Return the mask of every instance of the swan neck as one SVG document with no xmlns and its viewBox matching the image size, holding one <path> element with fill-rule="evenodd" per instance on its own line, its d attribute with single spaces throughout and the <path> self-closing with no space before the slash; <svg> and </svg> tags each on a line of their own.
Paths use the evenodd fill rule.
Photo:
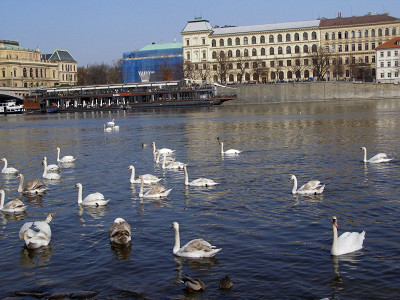
<svg viewBox="0 0 400 300">
<path fill-rule="evenodd" d="M 57 149 L 57 161 L 61 160 L 60 159 L 60 149 Z"/>
<path fill-rule="evenodd" d="M 140 184 L 139 197 L 143 197 L 143 184 L 144 186 L 143 178 L 141 178 Z"/>
<path fill-rule="evenodd" d="M 292 194 L 296 194 L 297 188 L 297 179 L 295 176 L 293 179 L 294 184 L 293 185 Z"/>
<path fill-rule="evenodd" d="M 331 253 L 335 253 L 338 247 L 338 234 L 337 227 L 334 225 L 332 225 L 333 235 L 333 239 Z"/>
<path fill-rule="evenodd" d="M 43 164 L 44 168 L 43 177 L 47 175 L 47 164 L 46 160 L 43 160 Z"/>
<path fill-rule="evenodd" d="M 82 203 L 82 186 L 78 186 L 78 204 Z"/>
<path fill-rule="evenodd" d="M 166 157 L 164 154 L 164 157 L 162 165 L 162 169 L 165 169 L 166 165 L 164 164 L 166 164 L 165 160 L 166 162 Z"/>
<path fill-rule="evenodd" d="M 3 159 L 4 165 L 3 170 L 7 169 L 8 163 L 6 159 L 4 157 Z"/>
<path fill-rule="evenodd" d="M 20 176 L 20 182 L 18 188 L 18 190 L 17 190 L 20 194 L 23 190 L 23 184 L 24 178 L 21 174 Z"/>
<path fill-rule="evenodd" d="M 134 182 L 135 178 L 135 169 L 133 166 L 132 168 L 130 180 L 132 182 Z"/>
<path fill-rule="evenodd" d="M 1 196 L 0 205 L 0 210 L 4 207 L 5 195 L 5 194 L 4 190 L 1 190 L 0 192 Z"/>
<path fill-rule="evenodd" d="M 154 142 L 152 146 L 153 146 L 153 154 L 156 154 L 156 146 Z"/>
<path fill-rule="evenodd" d="M 366 162 L 367 162 L 367 152 L 365 148 L 363 148 L 364 156 L 363 161 Z"/>
<path fill-rule="evenodd" d="M 189 182 L 187 169 L 188 168 L 184 167 L 184 171 L 185 181 L 185 185 L 189 185 Z"/>
<path fill-rule="evenodd" d="M 175 235 L 175 242 L 173 250 L 173 253 L 175 253 L 179 251 L 180 247 L 180 238 L 179 229 L 175 228 L 174 227 Z"/>
<path fill-rule="evenodd" d="M 223 154 L 224 153 L 223 146 L 223 142 L 221 142 L 220 145 L 221 153 Z"/>
</svg>

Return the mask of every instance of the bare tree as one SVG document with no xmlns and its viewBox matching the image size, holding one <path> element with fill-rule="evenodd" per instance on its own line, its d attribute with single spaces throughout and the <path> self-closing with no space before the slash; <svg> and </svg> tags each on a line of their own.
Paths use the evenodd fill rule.
<svg viewBox="0 0 400 300">
<path fill-rule="evenodd" d="M 118 60 L 112 67 L 103 63 L 101 64 L 88 65 L 87 67 L 78 67 L 77 71 L 78 79 L 77 85 L 88 85 L 101 84 L 118 83 L 122 83 L 121 73 L 122 67 Z"/>
<path fill-rule="evenodd" d="M 215 64 L 213 65 L 213 69 L 218 77 L 221 84 L 226 83 L 227 79 L 228 67 L 229 62 L 231 62 L 230 58 L 222 51 L 218 52 L 220 53 L 216 53 L 216 55 L 214 58 L 215 60 Z"/>
<path fill-rule="evenodd" d="M 339 80 L 339 78 L 343 77 L 343 72 L 344 70 L 342 62 L 339 58 L 336 57 L 332 59 L 331 68 L 331 69 L 333 73 L 333 78 L 334 76 L 336 80 Z"/>
<path fill-rule="evenodd" d="M 314 72 L 319 80 L 324 78 L 326 74 L 330 67 L 329 60 L 331 56 L 329 53 L 324 50 L 324 48 L 320 47 L 319 47 L 317 51 L 312 53 L 312 63 Z"/>
<path fill-rule="evenodd" d="M 242 83 L 246 72 L 246 66 L 247 66 L 249 61 L 248 57 L 246 57 L 242 55 L 239 55 L 241 56 L 235 58 L 236 64 L 236 71 L 238 79 L 239 82 Z"/>
<path fill-rule="evenodd" d="M 192 80 L 196 79 L 195 77 L 196 73 L 194 69 L 194 64 L 187 60 L 184 60 L 183 65 L 183 74 L 185 79 L 192 79 Z"/>
<path fill-rule="evenodd" d="M 301 76 L 301 73 L 304 71 L 305 67 L 304 62 L 303 64 L 303 59 L 302 59 L 300 54 L 294 57 L 294 63 L 292 63 L 291 69 L 294 74 L 296 78 L 296 79 L 300 80 Z"/>
</svg>

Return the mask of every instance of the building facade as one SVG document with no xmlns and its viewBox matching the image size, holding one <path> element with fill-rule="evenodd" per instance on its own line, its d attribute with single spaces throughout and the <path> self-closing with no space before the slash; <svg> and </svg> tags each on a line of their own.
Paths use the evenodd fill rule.
<svg viewBox="0 0 400 300">
<path fill-rule="evenodd" d="M 123 54 L 122 64 L 123 82 L 126 83 L 137 82 L 160 81 L 178 80 L 182 79 L 182 65 L 183 61 L 182 50 L 182 43 L 176 43 L 152 44 L 148 45 L 139 50 L 128 52 Z"/>
<path fill-rule="evenodd" d="M 0 43 L 0 86 L 5 87 L 12 87 L 16 88 L 23 87 L 27 88 L 31 87 L 46 86 L 57 86 L 67 82 L 60 81 L 60 77 L 59 69 L 66 62 L 46 59 L 46 56 L 41 54 L 39 47 L 34 50 L 21 47 L 18 42 L 1 40 Z M 74 66 L 75 74 L 75 80 L 76 78 L 76 61 L 68 63 Z M 70 81 L 71 85 L 76 84 L 76 80 Z"/>
<path fill-rule="evenodd" d="M 181 33 L 183 41 L 184 69 L 185 77 L 210 82 L 231 83 L 311 80 L 317 76 L 326 80 L 340 80 L 357 78 L 366 80 L 375 75 L 375 53 L 374 48 L 400 33 L 400 20 L 386 14 L 344 18 L 339 14 L 337 18 L 305 21 L 244 26 L 211 26 L 209 21 L 199 18 L 188 22 Z"/>
<path fill-rule="evenodd" d="M 400 84 L 400 79 L 399 75 L 400 69 L 400 55 L 399 57 L 400 49 L 400 37 L 396 37 L 375 48 L 376 52 L 376 78 L 378 82 L 385 83 L 395 83 Z"/>
</svg>

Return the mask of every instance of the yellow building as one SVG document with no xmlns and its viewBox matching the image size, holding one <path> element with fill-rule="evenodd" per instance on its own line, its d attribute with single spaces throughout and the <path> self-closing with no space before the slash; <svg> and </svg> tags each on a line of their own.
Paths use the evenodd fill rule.
<svg viewBox="0 0 400 300">
<path fill-rule="evenodd" d="M 77 81 L 76 70 L 77 72 L 76 61 L 66 61 L 54 58 L 50 60 L 51 56 L 42 55 L 39 48 L 34 50 L 21 47 L 18 42 L 10 41 L 0 40 L 0 87 L 23 87 L 56 86 L 66 84 L 75 85 Z M 72 80 L 68 78 L 65 74 L 72 75 Z M 65 73 L 63 69 L 68 65 L 68 69 Z M 53 53 L 54 55 L 58 50 Z"/>
<path fill-rule="evenodd" d="M 367 73 L 374 74 L 375 66 L 374 48 L 400 32 L 400 20 L 386 14 L 344 18 L 339 14 L 338 18 L 257 25 L 212 27 L 209 21 L 199 18 L 188 22 L 181 33 L 183 40 L 184 70 L 185 78 L 210 82 L 235 83 L 290 81 L 307 80 L 320 74 L 316 69 L 316 58 L 322 51 L 327 65 L 320 76 L 327 80 L 360 78 L 365 79 Z"/>
</svg>

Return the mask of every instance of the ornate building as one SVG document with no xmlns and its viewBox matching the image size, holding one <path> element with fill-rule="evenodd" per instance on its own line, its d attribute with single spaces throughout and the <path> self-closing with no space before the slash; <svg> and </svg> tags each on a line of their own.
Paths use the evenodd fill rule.
<svg viewBox="0 0 400 300">
<path fill-rule="evenodd" d="M 313 77 L 319 77 L 327 80 L 338 79 L 336 80 L 357 78 L 366 80 L 375 74 L 375 55 L 374 48 L 399 33 L 400 29 L 400 20 L 386 14 L 344 18 L 339 14 L 338 18 L 259 25 L 212 27 L 209 21 L 199 18 L 188 22 L 181 33 L 183 39 L 184 73 L 187 78 L 212 82 L 232 83 L 308 80 Z"/>
<path fill-rule="evenodd" d="M 64 84 L 75 85 L 77 81 L 77 64 L 75 60 L 64 60 L 65 56 L 61 56 L 57 59 L 52 57 L 60 50 L 56 50 L 52 55 L 41 55 L 39 47 L 34 50 L 21 47 L 18 42 L 10 41 L 0 40 L 0 86 L 5 87 L 26 87 L 49 86 L 56 86 Z M 65 74 L 71 75 L 70 80 Z M 66 66 L 68 70 L 63 71 Z"/>
</svg>

